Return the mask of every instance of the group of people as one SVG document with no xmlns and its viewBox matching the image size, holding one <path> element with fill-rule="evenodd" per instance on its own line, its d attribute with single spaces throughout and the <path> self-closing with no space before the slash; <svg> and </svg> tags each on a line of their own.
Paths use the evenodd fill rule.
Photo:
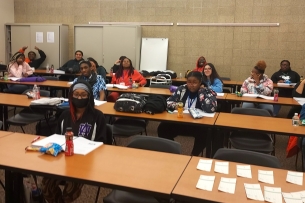
<svg viewBox="0 0 305 203">
<path fill-rule="evenodd" d="M 74 73 L 81 72 L 80 76 L 74 79 L 69 91 L 69 108 L 60 115 L 57 128 L 56 133 L 60 134 L 64 134 L 67 127 L 72 127 L 75 136 L 81 136 L 91 140 L 112 144 L 112 139 L 106 135 L 106 121 L 102 112 L 94 109 L 94 99 L 101 100 L 115 101 L 119 97 L 119 93 L 113 92 L 106 98 L 106 72 L 104 68 L 98 65 L 97 61 L 91 57 L 86 60 L 83 59 L 83 52 L 79 50 L 75 52 L 75 58 L 64 64 L 60 69 L 68 73 Z M 187 74 L 186 79 L 186 84 L 179 86 L 175 92 L 167 100 L 167 110 L 174 111 L 177 107 L 178 103 L 182 102 L 185 110 L 192 108 L 198 108 L 208 113 L 214 113 L 217 109 L 217 93 L 223 92 L 223 83 L 215 67 L 212 63 L 208 63 L 204 57 L 199 57 L 196 63 L 195 69 Z M 273 90 L 273 83 L 290 80 L 290 82 L 298 82 L 300 78 L 298 74 L 291 70 L 289 61 L 285 60 L 281 62 L 281 69 L 273 75 L 270 80 L 265 74 L 266 64 L 263 60 L 258 62 L 251 71 L 250 77 L 245 80 L 241 88 L 242 93 L 270 95 Z M 158 127 L 157 131 L 159 137 L 173 140 L 178 135 L 192 136 L 195 138 L 193 148 L 191 154 L 196 156 L 200 154 L 206 146 L 206 142 L 207 128 L 200 125 L 192 125 L 184 123 L 177 124 L 168 122 L 161 122 Z M 59 185 L 61 181 L 49 178 L 44 178 L 42 182 L 44 196 L 48 202 L 72 202 L 81 195 L 82 184 L 66 181 L 63 192 L 60 190 Z M 128 57 L 123 56 L 118 59 L 112 68 L 113 73 L 111 83 L 114 84 L 129 84 L 130 80 L 134 81 L 141 86 L 145 86 L 147 82 L 145 78 L 133 67 L 132 62 Z M 9 66 L 10 70 L 9 72 L 10 76 L 21 77 L 27 77 L 33 74 L 31 67 L 38 68 L 45 58 L 45 54 L 35 46 L 41 57 L 39 60 L 35 58 L 35 54 L 29 51 L 28 60 L 24 55 L 24 50 L 28 47 L 24 47 L 15 54 L 15 59 Z M 294 93 L 305 97 L 305 80 L 304 80 L 296 86 Z M 243 107 L 252 107 L 263 108 L 273 112 L 275 111 L 271 105 L 257 105 L 249 103 L 243 103 Z M 70 79 L 68 75 L 63 80 Z"/>
</svg>

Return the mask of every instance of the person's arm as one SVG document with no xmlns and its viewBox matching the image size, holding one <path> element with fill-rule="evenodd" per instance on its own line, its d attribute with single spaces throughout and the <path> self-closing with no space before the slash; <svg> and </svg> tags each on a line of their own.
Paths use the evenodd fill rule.
<svg viewBox="0 0 305 203">
<path fill-rule="evenodd" d="M 64 65 L 59 68 L 59 70 L 61 70 L 66 71 L 68 67 L 68 63 L 71 61 L 67 61 Z"/>
<path fill-rule="evenodd" d="M 216 111 L 217 107 L 217 98 L 216 100 L 217 93 L 212 90 L 213 89 L 205 88 L 200 88 L 198 92 L 198 96 L 200 104 L 202 110 L 208 113 L 212 113 Z"/>
<path fill-rule="evenodd" d="M 182 91 L 184 88 L 184 86 L 179 86 L 181 87 L 178 87 L 174 93 L 168 98 L 167 97 L 166 103 L 167 101 L 167 110 L 172 111 L 174 111 L 175 110 L 177 105 L 180 100 Z"/>
<path fill-rule="evenodd" d="M 279 79 L 277 75 L 278 72 L 275 72 L 271 77 L 271 81 L 272 79 L 273 83 L 277 83 Z"/>
<path fill-rule="evenodd" d="M 304 86 L 305 84 L 305 80 L 303 80 L 303 81 L 297 84 L 296 85 L 296 86 L 293 91 L 292 96 L 295 97 L 303 97 Z"/>
<path fill-rule="evenodd" d="M 245 80 L 242 85 L 240 90 L 240 94 L 241 93 L 243 94 L 248 93 L 248 82 L 249 81 Z"/>
<path fill-rule="evenodd" d="M 147 82 L 146 78 L 143 77 L 139 72 L 135 70 L 134 73 L 135 74 L 137 79 L 136 82 L 140 84 L 140 86 L 145 86 Z"/>
<path fill-rule="evenodd" d="M 218 93 L 222 93 L 223 91 L 223 84 L 217 77 L 214 81 L 213 85 L 211 85 L 211 89 Z"/>
<path fill-rule="evenodd" d="M 103 101 L 105 100 L 105 90 L 107 89 L 106 86 L 104 78 L 101 77 L 103 76 L 98 75 L 97 78 L 98 85 L 98 89 L 100 93 L 100 100 Z"/>
<path fill-rule="evenodd" d="M 25 51 L 28 47 L 29 46 L 24 46 L 20 49 L 19 50 L 18 52 L 22 53 L 23 55 Z"/>
<path fill-rule="evenodd" d="M 35 69 L 40 67 L 40 66 L 44 61 L 46 58 L 46 54 L 41 50 L 37 47 L 35 45 L 35 48 L 38 52 L 40 54 L 40 58 L 39 58 L 33 61 L 35 61 L 35 66 L 34 67 Z"/>
<path fill-rule="evenodd" d="M 117 80 L 115 75 L 113 75 L 111 80 L 111 84 L 117 84 L 116 81 Z"/>
<path fill-rule="evenodd" d="M 26 74 L 25 75 L 26 77 L 32 75 L 33 73 L 32 69 L 31 68 L 28 63 L 24 62 L 23 65 L 25 68 L 25 72 Z"/>
<path fill-rule="evenodd" d="M 271 94 L 273 90 L 273 84 L 272 80 L 269 79 L 259 85 L 259 89 L 258 87 L 257 90 L 260 94 L 268 96 L 271 95 Z"/>
<path fill-rule="evenodd" d="M 97 141 L 105 143 L 109 143 L 111 141 L 107 140 L 106 121 L 104 115 L 101 111 L 97 110 L 95 110 L 96 114 L 96 121 L 95 123 L 97 128 L 96 131 L 96 135 L 94 141 Z"/>
</svg>

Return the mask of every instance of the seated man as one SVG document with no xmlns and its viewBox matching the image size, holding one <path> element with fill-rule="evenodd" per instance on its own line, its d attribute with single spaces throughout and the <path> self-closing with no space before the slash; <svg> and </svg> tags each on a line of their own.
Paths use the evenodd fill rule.
<svg viewBox="0 0 305 203">
<path fill-rule="evenodd" d="M 39 68 L 42 63 L 43 63 L 46 58 L 46 54 L 36 46 L 34 48 L 37 50 L 40 55 L 40 58 L 36 59 L 36 53 L 33 51 L 29 51 L 28 54 L 28 58 L 25 58 L 25 62 L 27 62 L 28 63 L 30 67 L 34 67 L 35 69 Z M 29 47 L 27 46 L 25 46 L 21 48 L 18 52 L 19 52 L 23 54 L 24 54 L 25 50 Z"/>
<path fill-rule="evenodd" d="M 75 59 L 72 59 L 66 62 L 63 66 L 58 69 L 66 72 L 65 73 L 71 74 L 75 74 L 80 72 L 80 68 L 79 63 L 84 60 L 83 57 L 83 52 L 79 50 L 78 49 L 75 53 Z M 61 75 L 59 78 L 59 80 L 66 81 L 70 81 L 74 80 L 74 76 L 65 75 Z"/>
</svg>

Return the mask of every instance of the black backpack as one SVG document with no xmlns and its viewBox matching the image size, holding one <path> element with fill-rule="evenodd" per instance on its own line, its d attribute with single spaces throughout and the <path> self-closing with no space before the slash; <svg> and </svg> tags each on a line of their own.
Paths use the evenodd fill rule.
<svg viewBox="0 0 305 203">
<path fill-rule="evenodd" d="M 167 105 L 165 97 L 161 95 L 156 95 L 152 94 L 154 95 L 149 95 L 149 96 L 143 109 L 144 112 L 150 114 L 161 113 L 165 111 Z"/>
</svg>

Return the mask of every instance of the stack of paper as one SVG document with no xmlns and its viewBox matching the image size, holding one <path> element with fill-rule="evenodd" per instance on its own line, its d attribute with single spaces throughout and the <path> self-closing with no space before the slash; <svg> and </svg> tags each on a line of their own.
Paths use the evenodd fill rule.
<svg viewBox="0 0 305 203">
<path fill-rule="evenodd" d="M 247 93 L 242 95 L 244 97 L 259 98 L 265 99 L 268 100 L 274 100 L 274 97 L 270 96 L 268 96 L 257 94 L 250 94 Z"/>
<path fill-rule="evenodd" d="M 121 89 L 128 89 L 128 86 L 116 84 L 106 84 L 107 89 L 108 88 L 111 87 Z"/>
</svg>

